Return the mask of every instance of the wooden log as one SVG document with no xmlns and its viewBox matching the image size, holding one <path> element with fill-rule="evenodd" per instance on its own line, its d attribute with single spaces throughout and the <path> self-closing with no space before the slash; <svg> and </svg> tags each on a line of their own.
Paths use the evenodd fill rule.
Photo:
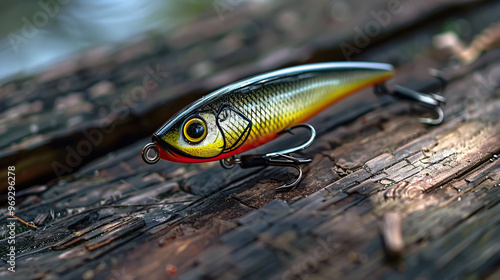
<svg viewBox="0 0 500 280">
<path fill-rule="evenodd" d="M 266 279 L 423 278 L 482 278 L 498 275 L 498 254 L 500 183 L 500 122 L 499 73 L 500 53 L 492 51 L 473 64 L 456 70 L 447 70 L 451 83 L 444 93 L 448 101 L 445 107 L 446 119 L 442 125 L 431 127 L 419 123 L 416 118 L 423 114 L 405 103 L 397 103 L 387 98 L 368 100 L 368 92 L 361 93 L 312 120 L 312 124 L 318 128 L 318 139 L 300 155 L 314 159 L 304 169 L 304 181 L 290 192 L 277 194 L 273 189 L 296 175 L 294 169 L 277 168 L 224 170 L 216 163 L 189 165 L 163 162 L 146 166 L 138 155 L 146 139 L 130 144 L 98 158 L 68 177 L 45 184 L 28 188 L 19 193 L 18 217 L 35 223 L 37 230 L 18 225 L 16 239 L 16 274 L 0 267 L 0 277 L 16 279 L 165 279 L 221 279 L 262 278 Z M 416 77 L 422 78 L 426 68 L 444 62 L 430 51 L 419 51 L 400 65 L 397 80 L 405 83 Z M 407 44 L 407 40 L 394 40 L 370 49 L 365 56 L 373 60 L 385 54 L 378 48 L 396 50 Z M 447 9 L 440 5 L 432 6 L 427 2 L 414 4 L 421 8 L 408 22 L 421 23 L 422 15 L 430 11 L 438 15 Z M 472 23 L 476 17 L 485 18 L 499 7 L 497 3 L 487 3 L 467 15 Z M 138 115 L 155 118 L 160 111 L 147 103 Z M 0 257 L 7 259 L 7 238 L 0 241 Z M 253 65 L 236 75 L 244 75 L 265 66 Z M 414 27 L 413 32 L 430 34 L 426 26 Z M 189 45 L 193 36 L 176 42 Z M 306 52 L 317 56 L 321 52 L 315 48 Z M 222 75 L 206 83 L 229 79 Z M 292 143 L 291 139 L 284 139 L 279 145 Z M 123 123 L 141 123 L 132 118 Z M 389 219 L 395 214 L 401 222 Z M 273 66 L 291 60 L 282 59 Z"/>
</svg>

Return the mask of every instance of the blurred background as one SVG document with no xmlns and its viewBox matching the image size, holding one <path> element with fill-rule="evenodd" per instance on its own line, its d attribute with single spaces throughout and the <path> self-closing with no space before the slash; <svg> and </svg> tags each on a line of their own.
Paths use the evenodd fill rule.
<svg viewBox="0 0 500 280">
<path fill-rule="evenodd" d="M 141 1 L 87 0 L 5 0 L 0 3 L 0 151 L 1 169 L 16 165 L 18 188 L 35 185 L 54 184 L 59 179 L 74 175 L 81 167 L 103 156 L 114 157 L 116 151 L 134 143 L 145 143 L 153 132 L 174 113 L 189 103 L 217 88 L 240 79 L 287 66 L 324 61 L 373 61 L 390 63 L 399 68 L 397 72 L 413 77 L 400 80 L 415 89 L 425 88 L 429 68 L 453 67 L 461 62 L 451 59 L 451 51 L 436 48 L 435 36 L 450 31 L 461 41 L 469 42 L 484 29 L 497 21 L 500 8 L 498 1 L 465 0 L 457 1 L 370 1 L 323 0 L 307 1 L 255 0 L 188 0 L 184 1 L 162 0 Z M 3 191 L 7 188 L 5 174 L 0 173 L 0 186 Z M 405 66 L 408 61 L 419 61 L 418 66 Z M 134 151 L 138 157 L 140 150 Z"/>
<path fill-rule="evenodd" d="M 156 0 L 143 2 L 108 0 L 101 1 L 67 0 L 19 1 L 7 0 L 0 3 L 1 16 L 0 21 L 0 57 L 2 64 L 0 71 L 0 80 L 5 81 L 10 77 L 28 75 L 40 71 L 54 63 L 59 62 L 70 56 L 97 46 L 118 46 L 142 40 L 149 37 L 165 33 L 198 17 L 208 14 L 213 7 L 210 1 L 193 0 L 183 1 Z"/>
</svg>

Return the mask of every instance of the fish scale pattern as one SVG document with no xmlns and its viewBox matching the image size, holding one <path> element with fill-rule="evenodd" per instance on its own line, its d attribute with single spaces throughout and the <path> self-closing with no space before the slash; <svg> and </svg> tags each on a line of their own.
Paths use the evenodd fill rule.
<svg viewBox="0 0 500 280">
<path fill-rule="evenodd" d="M 234 112 L 228 110 L 228 115 L 224 122 L 223 130 L 227 144 L 232 150 L 240 146 L 246 140 L 257 144 L 262 142 L 283 130 L 306 120 L 318 113 L 323 109 L 336 101 L 357 90 L 375 83 L 388 73 L 384 71 L 362 70 L 324 73 L 302 77 L 298 76 L 274 82 L 270 81 L 263 84 L 245 87 L 226 95 L 213 105 L 219 106 L 227 104 L 235 108 L 251 121 L 251 130 L 248 132 L 248 122 L 241 116 Z"/>
</svg>

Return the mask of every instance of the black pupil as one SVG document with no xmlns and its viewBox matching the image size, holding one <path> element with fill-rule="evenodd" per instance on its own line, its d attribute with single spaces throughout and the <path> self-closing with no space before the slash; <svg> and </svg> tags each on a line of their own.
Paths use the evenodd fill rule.
<svg viewBox="0 0 500 280">
<path fill-rule="evenodd" d="M 203 136 L 205 130 L 204 126 L 200 123 L 194 123 L 189 125 L 186 132 L 187 132 L 188 136 L 194 139 L 197 139 Z"/>
</svg>

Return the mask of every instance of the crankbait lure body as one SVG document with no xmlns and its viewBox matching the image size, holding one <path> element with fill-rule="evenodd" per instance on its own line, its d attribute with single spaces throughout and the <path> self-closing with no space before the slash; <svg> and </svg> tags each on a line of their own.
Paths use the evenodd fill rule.
<svg viewBox="0 0 500 280">
<path fill-rule="evenodd" d="M 288 68 L 257 76 L 234 83 L 215 91 L 182 109 L 153 134 L 153 142 L 146 145 L 142 152 L 142 157 L 145 162 L 151 164 L 156 163 L 160 158 L 171 161 L 185 163 L 197 163 L 220 160 L 223 167 L 230 168 L 238 164 L 243 168 L 268 165 L 294 167 L 300 172 L 295 182 L 276 188 L 277 191 L 286 191 L 298 184 L 302 177 L 302 169 L 297 165 L 311 162 L 311 159 L 296 158 L 289 154 L 306 148 L 314 141 L 315 129 L 304 122 L 333 104 L 351 94 L 369 86 L 375 86 L 376 92 L 414 101 L 433 109 L 438 115 L 438 119 L 420 118 L 421 123 L 438 124 L 442 122 L 444 114 L 439 106 L 445 101 L 441 95 L 422 93 L 397 85 L 391 93 L 382 84 L 394 75 L 393 68 L 390 64 L 362 62 L 346 62 L 344 63 L 320 63 Z M 311 137 L 307 142 L 297 147 L 263 155 L 247 155 L 236 157 L 237 155 L 271 141 L 285 131 L 289 131 L 298 127 L 304 127 L 310 129 Z"/>
<path fill-rule="evenodd" d="M 336 102 L 355 92 L 367 87 L 382 83 L 394 76 L 394 69 L 390 64 L 352 62 L 354 63 L 321 63 L 288 68 L 261 75 L 228 85 L 202 98 L 186 107 L 168 121 L 153 134 L 153 141 L 159 152 L 159 158 L 171 161 L 189 163 L 199 163 L 224 159 L 244 152 L 259 146 L 275 138 L 286 129 L 304 122 Z"/>
</svg>

